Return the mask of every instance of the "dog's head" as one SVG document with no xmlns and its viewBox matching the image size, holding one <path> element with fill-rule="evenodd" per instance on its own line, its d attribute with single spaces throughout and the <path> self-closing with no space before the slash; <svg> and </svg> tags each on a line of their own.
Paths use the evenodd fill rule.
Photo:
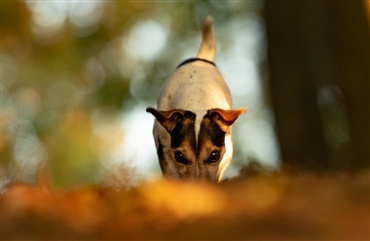
<svg viewBox="0 0 370 241">
<path fill-rule="evenodd" d="M 180 109 L 176 109 L 165 111 L 157 110 L 153 108 L 147 108 L 147 111 L 153 114 L 159 124 L 166 130 L 169 135 L 163 139 L 159 135 L 157 142 L 157 152 L 160 162 L 161 169 L 165 176 L 191 180 L 198 180 L 219 181 L 230 162 L 232 154 L 231 131 L 231 126 L 240 115 L 246 112 L 245 108 L 234 110 L 225 110 L 216 108 L 205 111 L 198 111 L 195 113 L 191 111 Z"/>
</svg>

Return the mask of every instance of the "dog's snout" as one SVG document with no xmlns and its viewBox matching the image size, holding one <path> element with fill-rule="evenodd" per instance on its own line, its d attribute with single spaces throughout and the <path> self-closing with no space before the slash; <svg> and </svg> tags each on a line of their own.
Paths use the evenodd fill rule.
<svg viewBox="0 0 370 241">
<path fill-rule="evenodd" d="M 200 168 L 198 164 L 196 164 L 195 169 L 195 175 L 196 173 L 195 177 L 198 181 L 200 177 Z"/>
</svg>

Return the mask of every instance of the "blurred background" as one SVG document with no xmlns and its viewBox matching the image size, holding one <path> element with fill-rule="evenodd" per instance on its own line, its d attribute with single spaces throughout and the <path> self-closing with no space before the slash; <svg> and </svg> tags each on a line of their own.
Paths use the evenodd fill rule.
<svg viewBox="0 0 370 241">
<path fill-rule="evenodd" d="M 151 132 L 154 118 L 144 110 L 148 106 L 156 106 L 156 98 L 162 84 L 181 61 L 195 56 L 200 45 L 200 24 L 207 15 L 214 16 L 217 45 L 216 63 L 223 73 L 232 93 L 235 108 L 244 107 L 248 109 L 248 113 L 240 117 L 233 127 L 235 151 L 233 162 L 227 173 L 227 177 L 237 176 L 250 161 L 274 169 L 287 167 L 315 171 L 342 170 L 358 170 L 369 167 L 370 147 L 370 73 L 369 1 L 227 1 L 177 2 L 149 1 L 52 1 L 1 1 L 0 17 L 1 25 L 1 168 L 1 186 L 10 181 L 35 181 L 38 170 L 47 163 L 55 185 L 64 187 L 78 184 L 103 182 L 134 183 L 159 177 L 160 172 Z"/>
</svg>

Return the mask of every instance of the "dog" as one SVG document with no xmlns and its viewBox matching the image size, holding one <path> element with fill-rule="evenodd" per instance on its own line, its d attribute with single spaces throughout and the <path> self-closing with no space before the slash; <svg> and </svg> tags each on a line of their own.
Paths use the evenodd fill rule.
<svg viewBox="0 0 370 241">
<path fill-rule="evenodd" d="M 153 132 L 158 157 L 161 170 L 165 177 L 186 180 L 220 182 L 232 159 L 233 149 L 231 130 L 233 124 L 240 115 L 246 112 L 246 108 L 232 109 L 232 98 L 228 87 L 220 71 L 214 62 L 216 48 L 213 27 L 213 18 L 209 16 L 203 21 L 201 45 L 196 57 L 186 60 L 179 65 L 163 85 L 158 98 L 157 109 L 149 107 L 145 110 L 155 117 Z"/>
</svg>

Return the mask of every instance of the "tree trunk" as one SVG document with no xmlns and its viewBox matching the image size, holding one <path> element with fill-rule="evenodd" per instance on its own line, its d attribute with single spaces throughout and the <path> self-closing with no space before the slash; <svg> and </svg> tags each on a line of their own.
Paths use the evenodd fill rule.
<svg viewBox="0 0 370 241">
<path fill-rule="evenodd" d="M 366 5 L 364 1 L 267 1 L 265 7 L 265 15 L 268 43 L 268 60 L 270 75 L 269 84 L 272 102 L 276 119 L 276 127 L 280 144 L 283 166 L 303 167 L 307 169 L 322 170 L 330 167 L 347 168 L 354 170 L 358 170 L 369 167 L 370 161 L 370 51 L 369 16 L 366 16 Z M 338 108 L 340 100 L 344 102 L 345 114 L 331 117 L 330 121 L 322 121 L 328 114 L 324 107 L 321 114 L 317 101 L 320 88 L 326 84 L 339 87 L 343 95 L 331 108 Z M 332 140 L 335 135 L 327 131 L 331 126 L 343 121 L 348 123 L 349 137 L 348 144 L 333 148 L 333 143 L 325 143 L 324 129 L 328 140 Z M 352 154 L 343 157 L 337 153 L 346 154 L 347 145 Z M 327 144 L 331 147 L 329 153 Z M 329 161 L 329 155 L 333 160 Z"/>
<path fill-rule="evenodd" d="M 365 1 L 331 1 L 326 3 L 328 18 L 330 42 L 330 48 L 332 55 L 333 71 L 332 75 L 335 82 L 342 90 L 347 113 L 350 132 L 351 146 L 353 159 L 345 165 L 349 167 L 353 170 L 357 170 L 369 167 L 370 159 L 370 45 L 369 16 L 366 15 L 366 5 Z"/>
<path fill-rule="evenodd" d="M 267 1 L 265 5 L 265 15 L 268 49 L 269 83 L 272 104 L 275 115 L 276 126 L 279 142 L 283 167 L 289 167 L 302 168 L 306 170 L 323 170 L 329 167 L 328 153 L 320 113 L 317 102 L 318 71 L 316 68 L 317 46 L 319 39 L 317 35 L 321 30 L 320 21 L 320 5 L 315 1 Z"/>
</svg>

